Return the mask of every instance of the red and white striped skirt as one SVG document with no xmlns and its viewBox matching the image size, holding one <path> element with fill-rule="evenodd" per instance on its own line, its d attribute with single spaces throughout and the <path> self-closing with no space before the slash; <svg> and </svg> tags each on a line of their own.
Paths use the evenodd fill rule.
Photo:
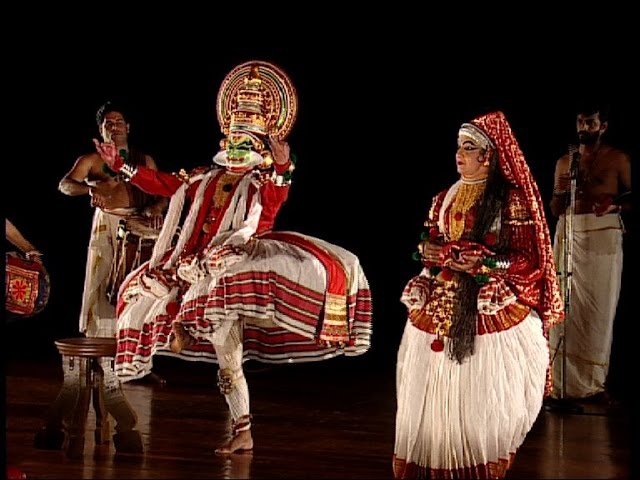
<svg viewBox="0 0 640 480">
<path fill-rule="evenodd" d="M 232 322 L 243 321 L 244 360 L 253 359 L 268 363 L 303 362 L 325 360 L 342 354 L 350 356 L 364 354 L 370 347 L 372 309 L 369 285 L 357 256 L 342 248 L 319 239 L 292 232 L 272 232 L 258 239 L 248 258 L 230 266 L 222 275 L 209 283 L 210 288 L 200 289 L 198 294 L 182 299 L 178 315 L 183 325 L 198 342 L 175 354 L 169 348 L 172 321 L 174 317 L 167 312 L 167 305 L 176 300 L 176 290 L 161 299 L 140 295 L 125 304 L 118 315 L 118 349 L 115 368 L 122 381 L 140 378 L 151 372 L 153 354 L 174 356 L 188 360 L 217 362 L 213 343 L 222 344 Z M 146 271 L 146 265 L 126 278 L 120 294 L 127 293 L 127 285 L 135 285 L 137 277 Z"/>
</svg>

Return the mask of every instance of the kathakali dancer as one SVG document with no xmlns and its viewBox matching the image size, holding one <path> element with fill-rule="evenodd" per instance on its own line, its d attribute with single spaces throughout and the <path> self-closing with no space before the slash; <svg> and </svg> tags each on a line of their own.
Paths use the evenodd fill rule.
<svg viewBox="0 0 640 480">
<path fill-rule="evenodd" d="M 153 354 L 177 356 L 184 359 L 218 362 L 218 384 L 229 407 L 232 420 L 231 439 L 216 451 L 224 454 L 253 448 L 248 386 L 243 371 L 243 362 L 250 359 L 271 363 L 320 361 L 340 355 L 361 355 L 370 348 L 372 310 L 369 285 L 357 256 L 337 245 L 296 232 L 272 230 L 276 215 L 288 196 L 293 168 L 287 138 L 297 116 L 297 94 L 288 76 L 276 65 L 262 61 L 250 61 L 237 66 L 224 78 L 217 97 L 217 115 L 224 137 L 211 165 L 175 175 L 125 163 L 110 144 L 95 144 L 112 169 L 127 175 L 132 183 L 150 194 L 171 197 L 168 213 L 150 261 L 127 277 L 120 291 L 118 303 L 118 349 L 115 369 L 123 381 L 139 378 L 151 371 Z M 172 248 L 172 239 L 177 235 L 177 241 Z"/>
<path fill-rule="evenodd" d="M 456 161 L 459 180 L 434 197 L 425 225 L 429 229 L 419 247 L 424 270 L 408 282 L 401 297 L 409 312 L 397 359 L 397 399 L 396 432 L 393 465 L 395 478 L 503 478 L 540 411 L 544 396 L 551 389 L 548 329 L 563 318 L 563 304 L 560 297 L 548 228 L 538 188 L 505 116 L 495 111 L 462 125 L 459 131 Z"/>
</svg>

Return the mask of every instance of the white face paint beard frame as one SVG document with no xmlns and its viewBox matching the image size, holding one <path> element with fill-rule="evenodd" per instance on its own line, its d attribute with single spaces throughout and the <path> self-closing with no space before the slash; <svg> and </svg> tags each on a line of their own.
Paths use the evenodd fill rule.
<svg viewBox="0 0 640 480">
<path fill-rule="evenodd" d="M 258 136 L 251 132 L 239 129 L 231 132 L 220 144 L 224 149 L 217 153 L 213 158 L 213 162 L 228 169 L 228 170 L 242 172 L 264 163 L 265 158 L 254 150 L 247 149 L 248 154 L 241 158 L 235 158 L 229 157 L 229 151 L 234 149 L 229 149 L 230 139 L 235 136 L 238 141 L 237 145 L 244 136 L 250 138 L 254 148 L 261 149 L 263 145 L 263 141 Z"/>
<path fill-rule="evenodd" d="M 264 162 L 264 157 L 256 152 L 252 151 L 242 159 L 229 159 L 228 154 L 228 150 L 220 150 L 213 158 L 213 162 L 216 164 L 232 170 L 246 170 L 259 165 Z"/>
</svg>

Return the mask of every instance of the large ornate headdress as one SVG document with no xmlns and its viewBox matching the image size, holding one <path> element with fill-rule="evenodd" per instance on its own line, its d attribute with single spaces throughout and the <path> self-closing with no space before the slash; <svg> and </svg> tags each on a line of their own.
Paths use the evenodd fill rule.
<svg viewBox="0 0 640 480">
<path fill-rule="evenodd" d="M 560 294 L 551 247 L 551 240 L 538 187 L 525 160 L 524 156 L 506 118 L 502 112 L 494 112 L 476 118 L 469 124 L 462 125 L 461 129 L 472 134 L 474 130 L 478 130 L 491 142 L 491 146 L 497 150 L 500 170 L 507 181 L 521 190 L 525 198 L 528 212 L 535 225 L 537 252 L 542 268 L 543 285 L 541 313 L 545 331 L 555 324 L 561 321 L 564 315 L 563 310 L 563 304 Z"/>
<path fill-rule="evenodd" d="M 222 83 L 217 96 L 216 111 L 221 130 L 225 137 L 221 142 L 222 151 L 213 158 L 216 163 L 226 166 L 250 167 L 265 163 L 270 163 L 270 154 L 266 137 L 273 136 L 278 139 L 285 139 L 290 132 L 297 116 L 297 94 L 290 79 L 283 70 L 271 63 L 257 60 L 238 65 L 227 74 Z M 252 143 L 252 154 L 242 159 L 229 158 L 225 151 L 239 142 Z"/>
</svg>

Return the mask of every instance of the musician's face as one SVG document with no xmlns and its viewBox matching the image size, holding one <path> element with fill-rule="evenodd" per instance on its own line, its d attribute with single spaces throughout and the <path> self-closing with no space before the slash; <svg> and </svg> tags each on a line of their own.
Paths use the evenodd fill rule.
<svg viewBox="0 0 640 480">
<path fill-rule="evenodd" d="M 127 136 L 129 131 L 129 125 L 126 121 L 121 113 L 116 111 L 111 111 L 106 114 L 100 128 L 100 132 L 105 142 L 109 143 L 113 142 L 117 144 L 126 143 Z"/>
<path fill-rule="evenodd" d="M 585 145 L 592 145 L 596 143 L 607 128 L 607 122 L 601 122 L 599 112 L 589 115 L 581 114 L 577 114 L 576 125 L 579 143 Z"/>
</svg>

